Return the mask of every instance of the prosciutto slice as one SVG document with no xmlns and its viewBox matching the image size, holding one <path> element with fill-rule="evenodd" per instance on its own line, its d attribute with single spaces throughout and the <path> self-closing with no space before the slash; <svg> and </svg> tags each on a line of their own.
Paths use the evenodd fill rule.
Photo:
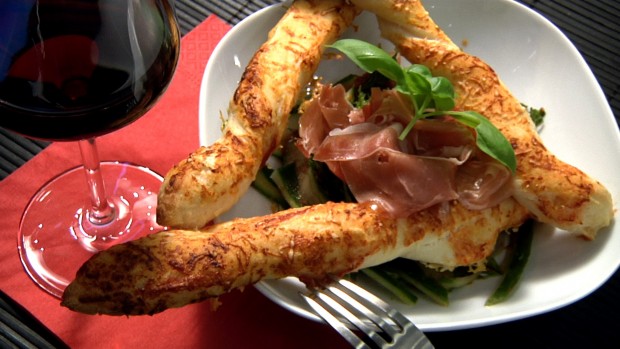
<svg viewBox="0 0 620 349">
<path fill-rule="evenodd" d="M 357 201 L 375 203 L 396 217 L 407 217 L 413 213 L 447 201 L 458 200 L 467 208 L 477 210 L 494 206 L 512 194 L 512 176 L 509 170 L 477 150 L 473 131 L 448 117 L 418 121 L 405 140 L 401 141 L 398 137 L 403 128 L 413 118 L 412 107 L 408 98 L 393 90 L 373 89 L 368 103 L 363 108 L 355 108 L 346 98 L 346 92 L 343 86 L 324 85 L 317 96 L 305 105 L 300 120 L 300 135 L 299 146 L 303 153 L 317 161 L 325 162 L 334 174 L 346 182 Z"/>
</svg>

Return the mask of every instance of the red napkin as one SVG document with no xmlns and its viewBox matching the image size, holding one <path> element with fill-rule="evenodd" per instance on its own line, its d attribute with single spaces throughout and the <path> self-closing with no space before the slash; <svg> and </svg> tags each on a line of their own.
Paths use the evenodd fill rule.
<svg viewBox="0 0 620 349">
<path fill-rule="evenodd" d="M 328 326 L 302 318 L 276 305 L 251 287 L 220 297 L 222 305 L 214 312 L 207 302 L 170 310 L 153 316 L 127 317 L 92 316 L 75 313 L 60 306 L 58 300 L 38 288 L 28 277 L 22 268 L 17 252 L 16 237 L 21 213 L 31 196 L 52 176 L 79 164 L 79 149 L 74 143 L 54 143 L 0 183 L 0 288 L 24 306 L 73 348 L 258 348 L 344 348 L 349 346 Z M 172 83 L 157 105 L 146 115 L 128 127 L 100 138 L 98 142 L 101 159 L 128 161 L 144 165 L 162 174 L 198 147 L 198 105 L 200 85 L 206 63 L 216 44 L 229 29 L 228 25 L 212 16 L 183 38 L 179 65 Z"/>
</svg>

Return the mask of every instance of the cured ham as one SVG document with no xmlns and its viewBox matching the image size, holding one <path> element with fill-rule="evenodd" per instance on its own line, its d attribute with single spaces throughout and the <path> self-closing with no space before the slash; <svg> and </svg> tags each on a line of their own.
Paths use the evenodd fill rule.
<svg viewBox="0 0 620 349">
<path fill-rule="evenodd" d="M 465 207 L 476 210 L 492 207 L 512 195 L 512 176 L 509 170 L 477 150 L 474 131 L 448 117 L 418 121 L 412 131 L 401 141 L 398 136 L 413 117 L 413 107 L 409 99 L 393 89 L 373 88 L 368 102 L 360 107 L 354 107 L 343 85 L 322 85 L 319 93 L 302 108 L 299 144 L 303 153 L 317 161 L 325 162 L 335 175 L 346 182 L 358 202 L 371 202 L 377 204 L 397 218 L 404 218 L 418 211 L 453 200 L 459 200 Z"/>
</svg>

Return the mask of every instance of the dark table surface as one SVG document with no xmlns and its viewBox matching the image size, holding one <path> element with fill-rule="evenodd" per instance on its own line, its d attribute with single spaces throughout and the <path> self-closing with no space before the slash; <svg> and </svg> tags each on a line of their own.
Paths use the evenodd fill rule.
<svg viewBox="0 0 620 349">
<path fill-rule="evenodd" d="M 497 338 L 504 338 L 497 347 L 509 348 L 616 348 L 620 347 L 620 271 L 616 272 L 601 288 L 576 303 L 548 313 L 513 322 L 480 328 L 445 332 L 434 332 L 427 334 L 438 348 L 449 348 L 466 345 L 488 347 L 488 341 Z M 620 120 L 620 2 L 612 0 L 519 0 L 524 4 L 545 16 L 566 34 L 585 58 L 598 80 L 612 109 L 616 120 Z M 229 0 L 220 1 L 204 0 L 176 0 L 177 17 L 183 34 L 187 33 L 211 14 L 215 14 L 233 26 L 247 16 L 264 7 L 280 1 L 268 0 L 241 1 Z M 0 179 L 4 178 L 44 148 L 49 143 L 25 139 L 0 128 Z"/>
</svg>

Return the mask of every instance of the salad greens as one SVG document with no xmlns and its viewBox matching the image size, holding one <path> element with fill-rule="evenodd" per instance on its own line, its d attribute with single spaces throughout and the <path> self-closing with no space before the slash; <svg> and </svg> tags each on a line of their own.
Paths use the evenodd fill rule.
<svg viewBox="0 0 620 349">
<path fill-rule="evenodd" d="M 517 286 L 526 264 L 531 246 L 533 227 L 532 223 L 528 222 L 521 226 L 518 231 L 503 234 L 507 243 L 499 244 L 495 254 L 486 261 L 483 270 L 472 270 L 468 267 L 460 267 L 451 271 L 439 272 L 419 262 L 405 259 L 400 259 L 353 273 L 347 277 L 354 279 L 362 277 L 368 278 L 405 304 L 412 305 L 416 303 L 419 295 L 441 306 L 447 306 L 449 302 L 449 295 L 452 290 L 466 286 L 477 280 L 495 276 L 503 276 L 497 289 L 487 301 L 487 305 L 493 305 L 507 300 Z M 289 120 L 289 125 L 281 147 L 274 155 L 280 160 L 282 166 L 272 169 L 266 166 L 261 169 L 252 185 L 256 189 L 272 202 L 277 210 L 316 204 L 328 201 L 343 202 L 356 202 L 345 183 L 331 173 L 325 164 L 305 157 L 294 143 L 298 135 L 298 114 L 294 113 Z"/>
<path fill-rule="evenodd" d="M 476 143 L 479 149 L 509 168 L 512 172 L 516 172 L 516 157 L 510 143 L 496 127 L 486 118 L 477 112 L 469 111 L 454 111 L 456 95 L 452 83 L 444 77 L 434 77 L 428 68 L 422 65 L 415 64 L 408 67 L 403 67 L 383 49 L 363 41 L 355 39 L 342 39 L 329 46 L 342 52 L 362 69 L 368 73 L 378 72 L 396 83 L 395 89 L 405 95 L 409 96 L 414 106 L 414 117 L 405 128 L 399 137 L 402 141 L 411 130 L 418 120 L 435 116 L 448 115 L 477 131 Z"/>
<path fill-rule="evenodd" d="M 521 105 L 529 112 L 530 117 L 536 126 L 539 127 L 543 124 L 544 118 L 546 116 L 546 112 L 544 108 L 533 108 L 526 105 L 522 103 Z"/>
<path fill-rule="evenodd" d="M 496 256 L 490 257 L 486 262 L 482 271 L 472 271 L 467 267 L 460 267 L 450 271 L 439 272 L 433 269 L 429 269 L 419 262 L 400 258 L 384 264 L 364 269 L 349 275 L 353 279 L 358 279 L 362 274 L 378 284 L 404 304 L 413 305 L 417 302 L 417 297 L 412 297 L 410 293 L 418 294 L 435 303 L 442 306 L 449 306 L 449 295 L 451 291 L 468 285 L 479 279 L 485 279 L 491 277 L 501 277 L 501 281 L 494 291 L 487 299 L 485 305 L 490 306 L 501 303 L 509 299 L 516 289 L 522 276 L 529 257 L 533 236 L 534 221 L 528 220 L 515 232 L 506 232 L 506 245 L 496 249 L 495 255 L 503 254 L 501 266 L 497 264 Z"/>
</svg>

